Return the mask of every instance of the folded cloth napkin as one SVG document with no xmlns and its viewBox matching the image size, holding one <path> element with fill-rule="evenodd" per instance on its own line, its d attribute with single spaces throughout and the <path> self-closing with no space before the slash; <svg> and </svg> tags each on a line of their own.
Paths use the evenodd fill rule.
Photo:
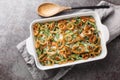
<svg viewBox="0 0 120 80">
<path fill-rule="evenodd" d="M 33 79 L 38 80 L 58 80 L 64 76 L 70 69 L 72 69 L 73 66 L 59 68 L 50 70 L 44 70 L 46 71 L 40 70 L 38 69 L 35 64 L 33 57 L 30 55 L 29 54 L 27 51 L 26 46 L 26 40 L 23 41 L 17 45 L 17 47 L 20 53 L 23 57 L 26 62 L 28 69 L 30 72 L 33 78 Z M 120 15 L 119 14 L 120 10 L 120 6 L 116 5 L 103 1 L 102 1 L 97 5 L 110 5 L 110 8 L 108 9 L 97 9 L 93 11 L 99 12 L 98 13 L 99 15 L 103 23 L 103 24 L 107 26 L 110 32 L 110 38 L 109 42 L 115 38 L 119 35 L 120 35 L 120 17 L 119 19 Z M 90 10 L 79 10 L 81 11 L 77 11 L 77 12 L 88 11 Z M 73 13 L 75 13 L 74 11 Z"/>
</svg>

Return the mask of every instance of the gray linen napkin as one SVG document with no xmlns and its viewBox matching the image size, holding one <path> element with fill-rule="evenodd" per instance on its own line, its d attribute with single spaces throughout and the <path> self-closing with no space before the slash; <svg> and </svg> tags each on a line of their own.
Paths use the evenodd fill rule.
<svg viewBox="0 0 120 80">
<path fill-rule="evenodd" d="M 30 72 L 33 78 L 33 79 L 38 80 L 58 80 L 64 76 L 68 71 L 72 69 L 72 67 L 75 67 L 73 66 L 72 66 L 60 68 L 50 70 L 42 71 L 44 70 L 39 70 L 36 66 L 34 60 L 32 56 L 28 54 L 26 47 L 26 40 L 23 41 L 17 45 L 18 50 L 23 57 L 26 62 L 28 69 Z M 99 15 L 104 25 L 105 24 L 107 26 L 110 32 L 110 38 L 109 42 L 115 38 L 119 35 L 120 35 L 120 17 L 119 19 L 120 15 L 119 14 L 120 10 L 120 6 L 116 5 L 103 1 L 102 1 L 97 5 L 108 5 L 112 6 L 108 9 L 98 9 L 94 11 L 98 12 Z M 80 10 L 76 12 L 88 11 L 89 10 Z M 74 11 L 73 13 L 75 13 Z"/>
</svg>

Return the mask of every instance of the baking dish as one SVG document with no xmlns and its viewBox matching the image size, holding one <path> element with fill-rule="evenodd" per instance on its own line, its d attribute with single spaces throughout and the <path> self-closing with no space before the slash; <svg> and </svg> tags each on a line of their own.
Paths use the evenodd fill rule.
<svg viewBox="0 0 120 80">
<path fill-rule="evenodd" d="M 109 39 L 109 32 L 106 26 L 101 23 L 98 13 L 91 11 L 89 12 L 84 12 L 71 14 L 62 16 L 48 18 L 35 20 L 30 24 L 30 36 L 26 41 L 26 46 L 29 54 L 32 55 L 35 60 L 35 63 L 38 68 L 42 70 L 52 69 L 55 68 L 67 66 L 78 64 L 92 61 L 99 60 L 105 58 L 106 54 L 107 56 L 107 51 L 106 44 Z M 70 18 L 74 17 L 78 17 L 81 16 L 93 16 L 96 22 L 97 27 L 100 32 L 100 35 L 99 33 L 101 40 L 102 51 L 100 55 L 93 58 L 90 58 L 86 60 L 79 60 L 71 63 L 61 64 L 56 64 L 52 66 L 44 66 L 39 63 L 38 59 L 34 45 L 34 38 L 32 28 L 33 28 L 33 24 L 38 23 L 36 22 L 43 23 L 51 21 L 58 21 L 58 20 Z"/>
</svg>

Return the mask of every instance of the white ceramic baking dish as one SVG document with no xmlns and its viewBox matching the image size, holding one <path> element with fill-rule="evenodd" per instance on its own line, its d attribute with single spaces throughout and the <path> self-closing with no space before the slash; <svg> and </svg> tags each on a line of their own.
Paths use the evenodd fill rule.
<svg viewBox="0 0 120 80">
<path fill-rule="evenodd" d="M 107 51 L 106 44 L 109 39 L 109 32 L 106 26 L 101 23 L 98 13 L 91 11 L 93 12 L 83 12 L 71 14 L 62 16 L 48 18 L 35 20 L 30 24 L 30 36 L 26 41 L 26 46 L 29 54 L 33 56 L 35 60 L 35 63 L 38 68 L 42 70 L 46 70 L 60 67 L 68 66 L 78 64 L 92 61 L 99 60 L 105 58 L 106 54 L 107 56 Z M 88 60 L 79 60 L 74 62 L 63 64 L 56 64 L 52 66 L 44 66 L 39 63 L 36 51 L 34 45 L 34 44 L 33 27 L 32 29 L 33 25 L 34 24 L 38 22 L 41 23 L 52 21 L 57 21 L 62 19 L 73 18 L 71 17 L 76 17 L 78 16 L 93 16 L 95 18 L 97 27 L 100 32 L 100 35 L 99 33 L 101 40 L 102 51 L 100 55 L 96 57 L 87 59 Z"/>
</svg>

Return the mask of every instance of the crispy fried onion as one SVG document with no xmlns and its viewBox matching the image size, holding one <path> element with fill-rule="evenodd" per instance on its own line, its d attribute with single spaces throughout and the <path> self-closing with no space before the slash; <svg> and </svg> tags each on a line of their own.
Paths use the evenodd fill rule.
<svg viewBox="0 0 120 80">
<path fill-rule="evenodd" d="M 79 34 L 75 33 L 72 37 L 72 41 L 69 41 L 69 43 L 74 43 L 78 41 L 82 40 L 82 38 Z"/>
<path fill-rule="evenodd" d="M 88 18 L 89 20 L 90 21 L 94 23 L 95 23 L 95 19 L 93 18 Z"/>
<path fill-rule="evenodd" d="M 39 30 L 39 23 L 35 23 L 33 26 L 33 30 Z"/>
<path fill-rule="evenodd" d="M 88 59 L 89 58 L 89 54 L 88 53 L 85 53 L 81 54 L 81 55 L 83 59 Z"/>
<path fill-rule="evenodd" d="M 68 24 L 67 22 L 66 28 L 69 30 L 73 30 L 74 28 L 74 23 L 73 22 L 69 22 Z"/>
<path fill-rule="evenodd" d="M 64 46 L 60 51 L 60 55 L 61 55 L 66 58 L 67 58 L 68 55 L 71 54 L 70 48 L 66 46 Z"/>
<path fill-rule="evenodd" d="M 47 54 L 52 55 L 56 54 L 56 47 L 52 46 L 53 47 L 48 47 L 47 51 L 46 49 Z"/>
<path fill-rule="evenodd" d="M 89 36 L 93 34 L 93 28 L 89 26 L 86 25 L 84 28 L 82 33 L 87 36 Z"/>
<path fill-rule="evenodd" d="M 50 30 L 53 30 L 55 26 L 55 22 L 51 22 L 48 27 L 49 27 Z"/>
<path fill-rule="evenodd" d="M 102 49 L 100 45 L 96 46 L 95 47 L 93 51 L 95 55 L 96 53 L 96 55 L 100 54 Z"/>
<path fill-rule="evenodd" d="M 63 48 L 65 43 L 64 39 L 60 40 L 58 40 L 57 43 L 56 47 L 59 49 Z"/>
<path fill-rule="evenodd" d="M 58 43 L 54 42 L 48 41 L 47 44 L 47 51 L 46 49 L 47 54 L 52 55 L 56 54 L 57 50 L 56 44 Z"/>
<path fill-rule="evenodd" d="M 94 42 L 98 39 L 97 38 L 95 35 L 91 35 L 89 39 L 89 42 L 93 43 Z"/>
<path fill-rule="evenodd" d="M 91 35 L 89 39 L 89 42 L 97 44 L 100 44 L 100 38 L 95 35 Z"/>
<path fill-rule="evenodd" d="M 72 20 L 71 18 L 71 22 L 75 23 L 76 21 L 77 20 L 73 18 Z"/>
<path fill-rule="evenodd" d="M 72 48 L 72 52 L 76 54 L 80 54 L 85 52 L 85 46 L 81 44 L 77 45 L 74 45 Z"/>
<path fill-rule="evenodd" d="M 65 35 L 64 37 L 65 41 L 70 42 L 72 41 L 72 36 L 68 34 L 69 35 Z"/>
<path fill-rule="evenodd" d="M 33 33 L 34 31 L 34 36 L 37 36 L 39 32 L 38 30 L 34 30 Z"/>
<path fill-rule="evenodd" d="M 47 59 L 49 60 L 45 61 L 46 64 L 44 65 L 49 66 L 54 65 L 54 60 L 49 58 Z"/>
<path fill-rule="evenodd" d="M 66 30 L 66 21 L 64 19 L 63 21 L 59 21 L 58 23 L 58 27 L 62 30 Z"/>
<path fill-rule="evenodd" d="M 96 55 L 95 56 L 94 52 L 90 52 L 89 55 L 89 57 L 95 57 Z"/>
<path fill-rule="evenodd" d="M 37 40 L 35 42 L 35 48 L 39 48 L 40 46 L 40 42 L 41 41 Z"/>
<path fill-rule="evenodd" d="M 45 45 L 47 43 L 46 39 L 47 37 L 43 34 L 39 34 L 39 41 L 41 45 Z"/>
<path fill-rule="evenodd" d="M 47 66 L 50 66 L 54 64 L 54 60 L 51 59 L 47 57 L 47 54 L 43 54 L 38 57 L 38 58 L 40 62 Z"/>
<path fill-rule="evenodd" d="M 39 61 L 44 61 L 42 60 L 45 56 L 46 57 L 47 54 L 45 53 L 38 56 Z"/>
<path fill-rule="evenodd" d="M 85 22 L 89 19 L 88 18 L 87 16 L 82 16 L 81 19 L 83 20 L 80 20 L 84 23 L 87 23 Z"/>
<path fill-rule="evenodd" d="M 33 26 L 33 33 L 36 37 L 38 35 L 39 31 L 39 23 L 35 23 Z"/>
<path fill-rule="evenodd" d="M 90 57 L 94 57 L 100 54 L 102 49 L 101 50 L 101 46 L 100 45 L 96 45 L 98 46 L 95 46 L 91 48 L 91 52 L 89 53 Z"/>
</svg>

